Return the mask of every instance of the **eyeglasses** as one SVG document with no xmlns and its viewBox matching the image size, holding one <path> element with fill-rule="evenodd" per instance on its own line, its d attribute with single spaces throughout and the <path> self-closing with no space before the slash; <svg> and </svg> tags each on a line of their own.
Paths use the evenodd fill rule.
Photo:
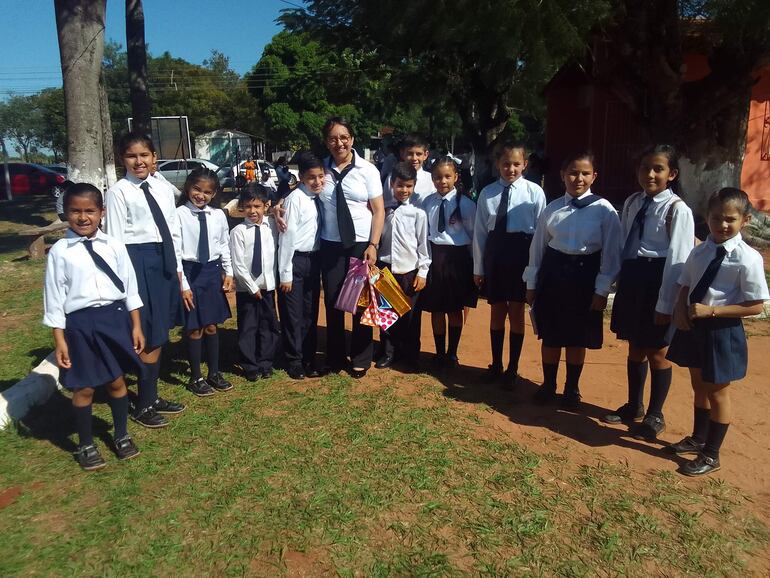
<svg viewBox="0 0 770 578">
<path fill-rule="evenodd" d="M 325 140 L 329 144 L 335 144 L 339 143 L 341 144 L 345 144 L 349 143 L 351 139 L 350 135 L 342 135 L 344 136 L 334 137 L 330 137 Z"/>
</svg>

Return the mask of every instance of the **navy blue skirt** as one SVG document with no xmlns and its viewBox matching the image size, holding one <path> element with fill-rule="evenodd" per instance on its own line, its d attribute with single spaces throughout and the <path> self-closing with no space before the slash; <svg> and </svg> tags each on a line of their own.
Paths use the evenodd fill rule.
<svg viewBox="0 0 770 578">
<path fill-rule="evenodd" d="M 613 303 L 611 322 L 611 329 L 619 339 L 626 340 L 636 347 L 658 349 L 668 346 L 669 342 L 667 338 L 668 325 L 654 325 L 655 310 L 663 277 L 666 258 L 649 258 L 639 257 L 623 261 L 618 283 L 618 288 Z"/>
<path fill-rule="evenodd" d="M 188 332 L 202 328 L 208 325 L 218 325 L 231 317 L 230 307 L 222 287 L 223 283 L 223 271 L 220 259 L 203 264 L 189 261 L 183 261 L 183 268 L 193 294 L 194 310 L 185 313 L 184 331 Z"/>
<path fill-rule="evenodd" d="M 142 328 L 146 341 L 146 349 L 153 349 L 163 345 L 168 341 L 169 329 L 182 324 L 184 318 L 178 276 L 166 277 L 164 273 L 162 243 L 146 243 L 144 244 L 130 244 L 126 246 L 136 273 L 139 294 L 144 305 L 140 310 Z"/>
<path fill-rule="evenodd" d="M 420 297 L 420 308 L 427 312 L 448 313 L 462 311 L 464 307 L 477 307 L 478 292 L 473 279 L 473 262 L 469 246 L 441 245 L 430 242 L 432 260 L 427 279 L 427 284 Z"/>
<path fill-rule="evenodd" d="M 699 368 L 704 381 L 716 384 L 722 384 L 741 379 L 746 376 L 748 355 L 746 338 L 741 318 L 697 319 L 693 324 L 693 329 L 689 331 L 675 330 L 666 358 L 682 367 Z"/>
<path fill-rule="evenodd" d="M 538 272 L 534 310 L 534 315 L 539 337 L 546 347 L 583 347 L 591 349 L 600 349 L 603 342 L 603 312 L 590 310 L 595 288 L 595 282 L 601 262 L 601 252 L 585 255 L 571 255 L 560 252 L 548 247 Z"/>
<path fill-rule="evenodd" d="M 120 301 L 105 306 L 86 308 L 67 314 L 64 335 L 68 347 L 72 368 L 60 370 L 59 382 L 66 388 L 71 390 L 104 385 L 113 381 L 127 372 L 140 375 L 144 366 L 133 347 L 131 319 L 124 302 Z"/>
<path fill-rule="evenodd" d="M 524 303 L 526 294 L 526 284 L 522 279 L 523 273 L 528 264 L 530 244 L 533 236 L 522 232 L 513 232 L 497 233 L 491 230 L 487 239 L 484 252 L 484 283 L 481 289 L 481 296 L 486 298 L 489 304 L 512 301 Z"/>
</svg>

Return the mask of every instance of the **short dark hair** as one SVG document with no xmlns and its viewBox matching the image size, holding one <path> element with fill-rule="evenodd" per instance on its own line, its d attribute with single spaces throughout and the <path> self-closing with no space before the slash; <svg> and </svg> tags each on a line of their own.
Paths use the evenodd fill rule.
<svg viewBox="0 0 770 578">
<path fill-rule="evenodd" d="M 740 189 L 732 187 L 724 187 L 709 197 L 707 205 L 707 214 L 710 214 L 713 209 L 720 207 L 728 203 L 734 203 L 737 207 L 743 216 L 748 215 L 752 209 L 752 205 L 746 192 Z"/>
<path fill-rule="evenodd" d="M 154 155 L 156 152 L 153 141 L 148 135 L 134 131 L 132 131 L 121 136 L 118 147 L 119 155 L 122 157 L 131 146 L 138 143 L 146 146 Z"/>
<path fill-rule="evenodd" d="M 330 132 L 335 125 L 341 125 L 347 129 L 351 137 L 356 137 L 352 126 L 349 120 L 344 117 L 339 116 L 335 116 L 328 119 L 325 123 L 322 128 L 322 134 L 324 139 L 328 138 Z"/>
<path fill-rule="evenodd" d="M 97 206 L 101 211 L 104 207 L 102 191 L 90 183 L 81 182 L 71 184 L 64 193 L 63 204 L 63 209 L 65 214 L 73 197 L 84 197 L 91 196 Z"/>
<path fill-rule="evenodd" d="M 499 141 L 494 147 L 493 154 L 495 161 L 499 161 L 502 156 L 508 152 L 519 149 L 522 150 L 522 155 L 526 161 L 527 159 L 527 148 L 525 143 L 521 141 L 507 140 Z"/>
<path fill-rule="evenodd" d="M 316 155 L 309 151 L 302 151 L 297 154 L 297 161 L 299 174 L 302 175 L 306 172 L 317 167 L 323 169 L 324 167 L 323 163 Z"/>
<path fill-rule="evenodd" d="M 459 167 L 457 163 L 453 157 L 446 155 L 440 157 L 435 161 L 431 167 L 431 174 L 440 166 L 450 165 L 454 168 L 455 173 L 459 175 Z"/>
<path fill-rule="evenodd" d="M 669 184 L 669 188 L 676 193 L 680 193 L 680 184 L 678 172 L 679 170 L 679 152 L 673 145 L 667 144 L 656 144 L 646 147 L 639 156 L 638 163 L 640 164 L 643 159 L 649 156 L 656 155 L 660 155 L 665 156 L 668 162 L 669 169 L 677 171 L 677 175 Z"/>
<path fill-rule="evenodd" d="M 270 194 L 267 188 L 260 184 L 255 182 L 251 182 L 248 187 L 241 192 L 238 198 L 238 206 L 241 208 L 249 201 L 256 199 L 266 204 L 270 201 Z"/>
<path fill-rule="evenodd" d="M 417 172 L 411 163 L 402 161 L 396 164 L 393 168 L 390 177 L 391 182 L 395 182 L 396 179 L 400 179 L 406 181 L 413 180 L 411 181 L 416 181 L 417 177 Z"/>
<path fill-rule="evenodd" d="M 589 149 L 575 151 L 567 155 L 563 161 L 561 167 L 562 171 L 566 170 L 570 164 L 576 161 L 581 160 L 588 160 L 591 164 L 595 171 L 596 168 L 595 154 Z"/>
<path fill-rule="evenodd" d="M 403 137 L 398 144 L 399 151 L 408 148 L 416 147 L 420 147 L 426 150 L 430 149 L 429 148 L 429 144 L 426 138 L 416 133 L 410 133 L 403 136 Z"/>
</svg>

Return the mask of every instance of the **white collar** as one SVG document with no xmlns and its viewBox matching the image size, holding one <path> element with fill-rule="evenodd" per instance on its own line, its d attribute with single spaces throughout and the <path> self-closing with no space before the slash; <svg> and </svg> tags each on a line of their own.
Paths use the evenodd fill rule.
<svg viewBox="0 0 770 578">
<path fill-rule="evenodd" d="M 710 234 L 707 238 L 707 242 L 715 247 L 722 246 L 726 250 L 727 254 L 732 253 L 738 246 L 742 241 L 742 236 L 739 231 L 735 236 L 731 238 L 720 244 L 715 242 Z"/>
<path fill-rule="evenodd" d="M 207 204 L 201 209 L 195 206 L 192 202 L 188 200 L 184 205 L 193 213 L 201 213 L 199 212 L 210 213 L 213 209 Z"/>
<path fill-rule="evenodd" d="M 93 237 L 89 238 L 79 235 L 70 228 L 66 230 L 65 236 L 70 246 L 74 245 L 74 244 L 88 240 L 97 240 L 106 242 L 107 238 L 106 234 L 99 229 L 97 229 Z"/>
<path fill-rule="evenodd" d="M 452 190 L 448 192 L 445 196 L 441 196 L 437 191 L 436 193 L 441 201 L 446 200 L 446 201 L 450 201 L 455 197 L 457 193 L 456 188 L 453 188 Z"/>
</svg>

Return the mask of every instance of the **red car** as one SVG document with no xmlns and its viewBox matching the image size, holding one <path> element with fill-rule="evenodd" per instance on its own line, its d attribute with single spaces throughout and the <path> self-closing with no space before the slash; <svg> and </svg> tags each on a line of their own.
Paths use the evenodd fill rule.
<svg viewBox="0 0 770 578">
<path fill-rule="evenodd" d="M 52 189 L 66 180 L 66 176 L 55 172 L 40 165 L 32 163 L 19 163 L 13 162 L 8 164 L 11 186 L 12 197 L 42 194 L 52 194 Z M 4 165 L 0 162 L 0 198 L 7 199 Z"/>
</svg>

